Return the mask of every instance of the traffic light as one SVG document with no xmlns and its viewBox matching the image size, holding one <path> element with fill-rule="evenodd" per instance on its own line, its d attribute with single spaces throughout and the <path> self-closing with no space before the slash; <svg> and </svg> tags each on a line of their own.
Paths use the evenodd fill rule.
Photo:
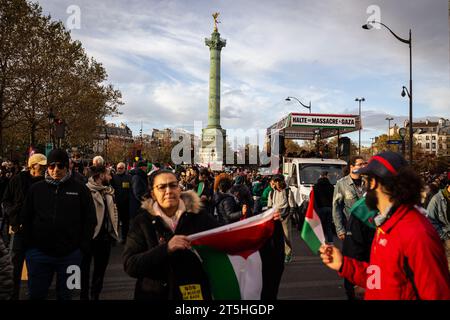
<svg viewBox="0 0 450 320">
<path fill-rule="evenodd" d="M 64 139 L 65 135 L 65 129 L 66 125 L 63 119 L 55 119 L 55 138 L 60 139 Z"/>
<path fill-rule="evenodd" d="M 351 142 L 350 138 L 346 137 L 341 137 L 340 139 L 339 137 L 338 146 L 339 156 L 346 157 L 346 156 L 350 156 L 350 148 Z"/>
</svg>

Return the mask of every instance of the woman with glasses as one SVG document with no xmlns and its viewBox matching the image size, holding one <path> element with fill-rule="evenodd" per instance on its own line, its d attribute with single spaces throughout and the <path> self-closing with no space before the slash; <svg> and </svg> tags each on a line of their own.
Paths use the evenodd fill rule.
<svg viewBox="0 0 450 320">
<path fill-rule="evenodd" d="M 213 217 L 201 210 L 200 199 L 196 193 L 192 191 L 182 192 L 176 175 L 171 171 L 163 169 L 152 173 L 149 183 L 150 197 L 142 203 L 141 211 L 135 218 L 129 231 L 123 256 L 124 260 L 124 269 L 129 275 L 137 279 L 134 298 L 138 300 L 163 300 L 172 299 L 179 300 L 185 298 L 182 293 L 192 289 L 204 299 L 211 299 L 206 276 L 198 258 L 190 249 L 190 243 L 186 236 L 218 226 L 217 222 Z"/>
</svg>

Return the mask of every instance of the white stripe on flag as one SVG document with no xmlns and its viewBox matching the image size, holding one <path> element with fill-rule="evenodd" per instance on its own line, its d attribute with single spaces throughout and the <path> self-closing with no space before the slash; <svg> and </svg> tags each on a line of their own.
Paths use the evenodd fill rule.
<svg viewBox="0 0 450 320">
<path fill-rule="evenodd" d="M 261 300 L 262 282 L 262 263 L 259 251 L 256 251 L 245 259 L 238 255 L 227 255 L 230 261 L 234 270 L 236 277 L 239 283 L 240 291 L 242 300 Z"/>
<path fill-rule="evenodd" d="M 321 243 L 325 243 L 325 237 L 323 231 L 322 225 L 320 219 L 315 210 L 313 210 L 313 219 L 307 218 L 306 216 L 305 221 L 306 222 L 308 222 L 311 228 L 318 239 Z"/>
</svg>

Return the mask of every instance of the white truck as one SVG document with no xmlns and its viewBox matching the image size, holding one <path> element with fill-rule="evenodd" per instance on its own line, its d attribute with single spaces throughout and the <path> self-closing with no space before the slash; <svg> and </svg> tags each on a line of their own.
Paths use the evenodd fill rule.
<svg viewBox="0 0 450 320">
<path fill-rule="evenodd" d="M 333 186 L 343 175 L 344 169 L 347 164 L 345 160 L 335 159 L 307 158 L 283 158 L 283 175 L 285 176 L 286 182 L 292 191 L 298 207 L 299 207 L 298 213 L 303 217 L 309 202 L 309 196 L 312 188 L 319 178 L 322 172 L 328 172 L 328 177 Z M 300 217 L 293 217 L 296 220 Z"/>
</svg>

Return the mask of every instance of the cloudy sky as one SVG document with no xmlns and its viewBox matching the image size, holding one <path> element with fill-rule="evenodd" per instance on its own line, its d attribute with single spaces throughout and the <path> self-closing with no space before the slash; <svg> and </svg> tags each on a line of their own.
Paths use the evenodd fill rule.
<svg viewBox="0 0 450 320">
<path fill-rule="evenodd" d="M 195 120 L 207 122 L 209 64 L 209 48 L 205 46 L 204 39 L 210 36 L 213 28 L 212 12 L 220 11 L 219 31 L 228 44 L 222 51 L 222 96 L 221 100 L 222 126 L 227 129 L 266 128 L 290 112 L 309 112 L 296 102 L 285 102 L 286 96 L 295 96 L 305 104 L 311 102 L 313 112 L 324 113 L 358 114 L 357 96 L 367 99 L 362 105 L 363 127 L 362 144 L 370 144 L 370 138 L 387 131 L 387 116 L 395 117 L 393 123 L 400 123 L 408 117 L 408 99 L 400 96 L 402 85 L 409 86 L 409 46 L 398 41 L 385 29 L 362 30 L 361 25 L 380 11 L 379 18 L 401 37 L 406 38 L 411 27 L 413 36 L 413 71 L 414 119 L 441 117 L 450 118 L 449 35 L 448 0 L 276 0 L 127 0 L 39 0 L 44 12 L 70 26 L 72 11 L 67 9 L 74 5 L 80 9 L 80 29 L 72 29 L 72 37 L 81 41 L 88 54 L 104 64 L 109 75 L 109 81 L 123 93 L 123 114 L 108 120 L 115 123 L 126 122 L 137 135 L 142 121 L 144 132 L 150 133 L 152 128 L 179 127 L 191 128 Z M 356 133 L 349 136 L 357 140 Z"/>
</svg>

